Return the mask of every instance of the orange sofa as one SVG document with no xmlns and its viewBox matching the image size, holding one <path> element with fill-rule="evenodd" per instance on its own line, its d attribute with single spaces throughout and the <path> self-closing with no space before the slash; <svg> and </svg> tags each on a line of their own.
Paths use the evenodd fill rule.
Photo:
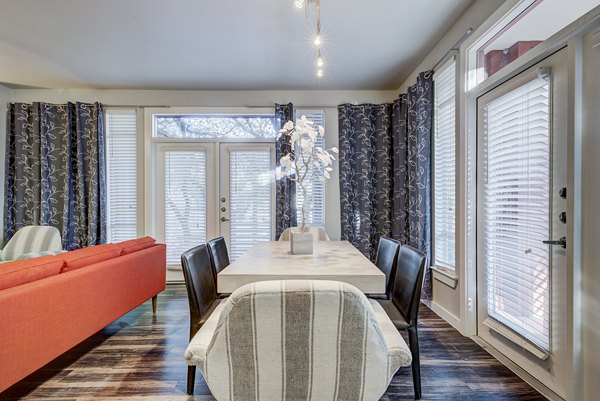
<svg viewBox="0 0 600 401">
<path fill-rule="evenodd" d="M 155 310 L 157 294 L 165 289 L 166 279 L 166 248 L 164 244 L 156 244 L 154 239 L 147 237 L 120 243 L 94 246 L 54 256 L 46 256 L 25 260 L 0 264 L 0 392 L 6 389 L 152 297 Z"/>
</svg>

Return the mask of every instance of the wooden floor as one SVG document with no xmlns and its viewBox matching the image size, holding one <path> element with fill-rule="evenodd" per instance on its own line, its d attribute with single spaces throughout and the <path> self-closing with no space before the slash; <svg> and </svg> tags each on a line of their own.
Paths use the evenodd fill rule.
<svg viewBox="0 0 600 401">
<path fill-rule="evenodd" d="M 150 302 L 146 303 L 112 324 L 0 395 L 0 400 L 119 400 L 214 400 L 198 372 L 195 396 L 186 396 L 185 391 L 186 369 L 183 356 L 188 334 L 188 307 L 184 286 L 169 286 L 159 297 L 157 316 L 152 315 Z M 546 400 L 541 395 L 493 358 L 471 340 L 463 336 L 425 307 L 422 307 L 420 317 L 420 336 L 423 400 Z M 397 373 L 382 400 L 413 400 L 413 393 L 410 367 L 402 369 Z"/>
</svg>

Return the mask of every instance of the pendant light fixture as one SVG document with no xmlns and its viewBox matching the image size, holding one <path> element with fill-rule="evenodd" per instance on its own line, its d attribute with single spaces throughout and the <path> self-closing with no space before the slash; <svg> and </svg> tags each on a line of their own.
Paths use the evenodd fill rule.
<svg viewBox="0 0 600 401">
<path fill-rule="evenodd" d="M 306 8 L 307 18 L 309 14 L 308 9 L 311 3 L 315 4 L 316 20 L 316 28 L 315 37 L 313 43 L 317 49 L 316 54 L 316 75 L 319 79 L 324 76 L 324 61 L 322 55 L 322 51 L 321 47 L 323 43 L 323 40 L 321 34 L 321 27 L 320 4 L 320 0 L 294 0 L 294 3 L 297 8 Z"/>
</svg>

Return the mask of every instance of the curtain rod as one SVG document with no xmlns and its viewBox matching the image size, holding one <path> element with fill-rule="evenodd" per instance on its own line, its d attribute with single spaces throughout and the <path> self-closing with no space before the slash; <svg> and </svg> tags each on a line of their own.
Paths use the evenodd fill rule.
<svg viewBox="0 0 600 401">
<path fill-rule="evenodd" d="M 452 46 L 433 66 L 430 70 L 431 71 L 435 72 L 436 68 L 443 62 L 445 61 L 449 54 L 459 51 L 460 46 L 474 30 L 471 26 Z"/>
<path fill-rule="evenodd" d="M 165 105 L 130 105 L 132 104 L 127 105 L 123 104 L 119 105 L 105 104 L 101 103 L 104 107 L 111 108 L 141 108 L 145 107 L 150 108 L 169 108 L 173 106 Z"/>
</svg>

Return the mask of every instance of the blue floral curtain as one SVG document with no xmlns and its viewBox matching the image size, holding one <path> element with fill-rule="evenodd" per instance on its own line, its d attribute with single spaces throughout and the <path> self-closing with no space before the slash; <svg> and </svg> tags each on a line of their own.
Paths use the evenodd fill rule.
<svg viewBox="0 0 600 401">
<path fill-rule="evenodd" d="M 277 175 L 276 184 L 276 231 L 275 240 L 278 240 L 284 230 L 297 225 L 296 190 L 295 182 L 288 176 L 281 177 Z M 285 105 L 275 104 L 275 125 L 276 131 L 279 131 L 287 121 L 294 121 L 294 115 L 292 102 Z M 280 158 L 291 151 L 291 145 L 289 141 L 289 136 L 282 136 L 276 140 L 276 161 L 277 171 L 279 171 L 280 163 Z"/>
<path fill-rule="evenodd" d="M 64 249 L 70 250 L 106 242 L 106 194 L 104 125 L 103 110 L 100 104 L 69 103 L 62 105 L 39 103 L 11 103 L 7 113 L 5 212 L 5 241 L 9 240 L 19 228 L 29 225 L 47 225 L 57 227 L 61 233 Z"/>
<path fill-rule="evenodd" d="M 417 83 L 409 88 L 408 93 L 401 95 L 393 104 L 373 105 L 342 105 L 338 108 L 339 116 L 341 223 L 342 239 L 348 240 L 364 254 L 374 260 L 381 235 L 393 237 L 426 253 L 430 261 L 431 249 L 431 146 L 433 85 L 432 72 L 422 72 L 417 79 Z M 423 298 L 431 298 L 431 280 L 429 270 L 424 279 Z"/>
</svg>

